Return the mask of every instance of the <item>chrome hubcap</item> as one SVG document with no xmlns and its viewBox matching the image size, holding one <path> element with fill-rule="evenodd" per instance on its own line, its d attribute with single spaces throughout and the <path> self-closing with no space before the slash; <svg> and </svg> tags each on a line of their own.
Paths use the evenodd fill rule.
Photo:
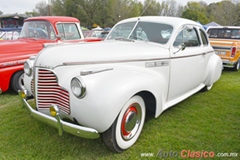
<svg viewBox="0 0 240 160">
<path fill-rule="evenodd" d="M 121 131 L 122 138 L 125 140 L 130 140 L 137 132 L 139 128 L 141 121 L 141 109 L 139 105 L 140 104 L 135 103 L 130 106 L 125 113 L 122 120 Z"/>
</svg>

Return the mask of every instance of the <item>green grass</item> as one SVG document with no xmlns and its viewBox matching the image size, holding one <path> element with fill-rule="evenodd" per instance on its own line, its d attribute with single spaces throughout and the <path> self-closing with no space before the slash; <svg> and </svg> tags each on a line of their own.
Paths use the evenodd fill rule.
<svg viewBox="0 0 240 160">
<path fill-rule="evenodd" d="M 83 139 L 64 133 L 62 137 L 58 136 L 58 131 L 55 129 L 37 121 L 30 117 L 27 110 L 21 106 L 18 96 L 9 91 L 0 95 L 0 160 L 63 160 L 96 159 L 182 159 L 179 153 L 183 150 L 198 151 L 213 151 L 215 154 L 220 153 L 239 153 L 237 158 L 216 157 L 212 159 L 226 160 L 240 159 L 240 71 L 236 72 L 228 71 L 223 71 L 222 77 L 213 87 L 211 91 L 207 92 L 200 92 L 190 97 L 184 101 L 167 110 L 156 119 L 147 120 L 144 127 L 141 135 L 137 143 L 128 150 L 120 154 L 110 152 L 105 146 L 101 138 L 95 140 Z M 157 156 L 161 149 L 163 154 L 173 152 L 179 155 L 175 158 L 166 158 Z M 153 157 L 141 157 L 141 153 L 154 153 Z"/>
</svg>

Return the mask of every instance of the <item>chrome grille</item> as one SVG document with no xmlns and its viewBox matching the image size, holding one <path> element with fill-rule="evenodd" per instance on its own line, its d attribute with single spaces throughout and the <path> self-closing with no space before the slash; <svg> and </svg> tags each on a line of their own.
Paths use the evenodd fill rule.
<svg viewBox="0 0 240 160">
<path fill-rule="evenodd" d="M 31 83 L 31 91 L 33 95 L 35 94 L 34 91 L 34 82 L 32 78 Z"/>
<path fill-rule="evenodd" d="M 40 69 L 38 70 L 37 87 L 37 100 L 38 108 L 49 108 L 51 104 L 55 104 L 58 105 L 59 109 L 64 112 L 68 114 L 70 114 L 69 94 L 68 91 L 65 90 L 60 87 L 57 82 L 57 78 L 53 72 L 50 70 Z"/>
</svg>

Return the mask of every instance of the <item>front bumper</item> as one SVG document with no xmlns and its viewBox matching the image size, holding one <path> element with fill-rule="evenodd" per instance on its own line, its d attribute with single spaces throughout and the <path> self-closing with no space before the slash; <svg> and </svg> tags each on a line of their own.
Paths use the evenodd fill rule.
<svg viewBox="0 0 240 160">
<path fill-rule="evenodd" d="M 51 126 L 58 129 L 60 137 L 64 131 L 79 137 L 91 139 L 95 139 L 100 137 L 100 134 L 94 129 L 86 127 L 81 126 L 64 121 L 61 119 L 59 114 L 56 115 L 56 117 L 54 117 L 44 114 L 33 109 L 27 101 L 26 97 L 27 97 L 26 93 L 28 92 L 25 90 L 21 90 L 23 91 L 19 91 L 19 95 L 22 102 L 22 105 L 26 107 L 30 113 L 30 114 L 33 118 L 38 120 Z"/>
</svg>

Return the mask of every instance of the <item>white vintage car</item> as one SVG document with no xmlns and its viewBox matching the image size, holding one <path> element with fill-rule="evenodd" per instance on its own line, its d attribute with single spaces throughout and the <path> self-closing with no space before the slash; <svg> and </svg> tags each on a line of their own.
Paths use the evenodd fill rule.
<svg viewBox="0 0 240 160">
<path fill-rule="evenodd" d="M 41 51 L 34 60 L 34 63 L 27 61 L 24 66 L 25 71 L 26 86 L 27 90 L 19 91 L 19 95 L 22 97 L 23 103 L 28 109 L 33 117 L 58 129 L 60 136 L 64 131 L 77 136 L 87 138 L 98 138 L 101 134 L 105 143 L 109 149 L 115 152 L 121 152 L 129 148 L 137 141 L 143 128 L 146 114 L 151 110 L 157 118 L 165 110 L 202 89 L 206 90 L 210 90 L 215 82 L 220 78 L 222 70 L 222 63 L 220 58 L 215 53 L 209 42 L 207 35 L 202 26 L 195 22 L 190 20 L 171 17 L 150 16 L 146 17 L 139 17 L 123 20 L 116 24 L 107 37 L 105 41 L 93 43 L 65 44 L 50 46 Z M 32 108 L 26 98 L 28 92 L 34 94 L 36 105 L 36 110 Z"/>
</svg>

